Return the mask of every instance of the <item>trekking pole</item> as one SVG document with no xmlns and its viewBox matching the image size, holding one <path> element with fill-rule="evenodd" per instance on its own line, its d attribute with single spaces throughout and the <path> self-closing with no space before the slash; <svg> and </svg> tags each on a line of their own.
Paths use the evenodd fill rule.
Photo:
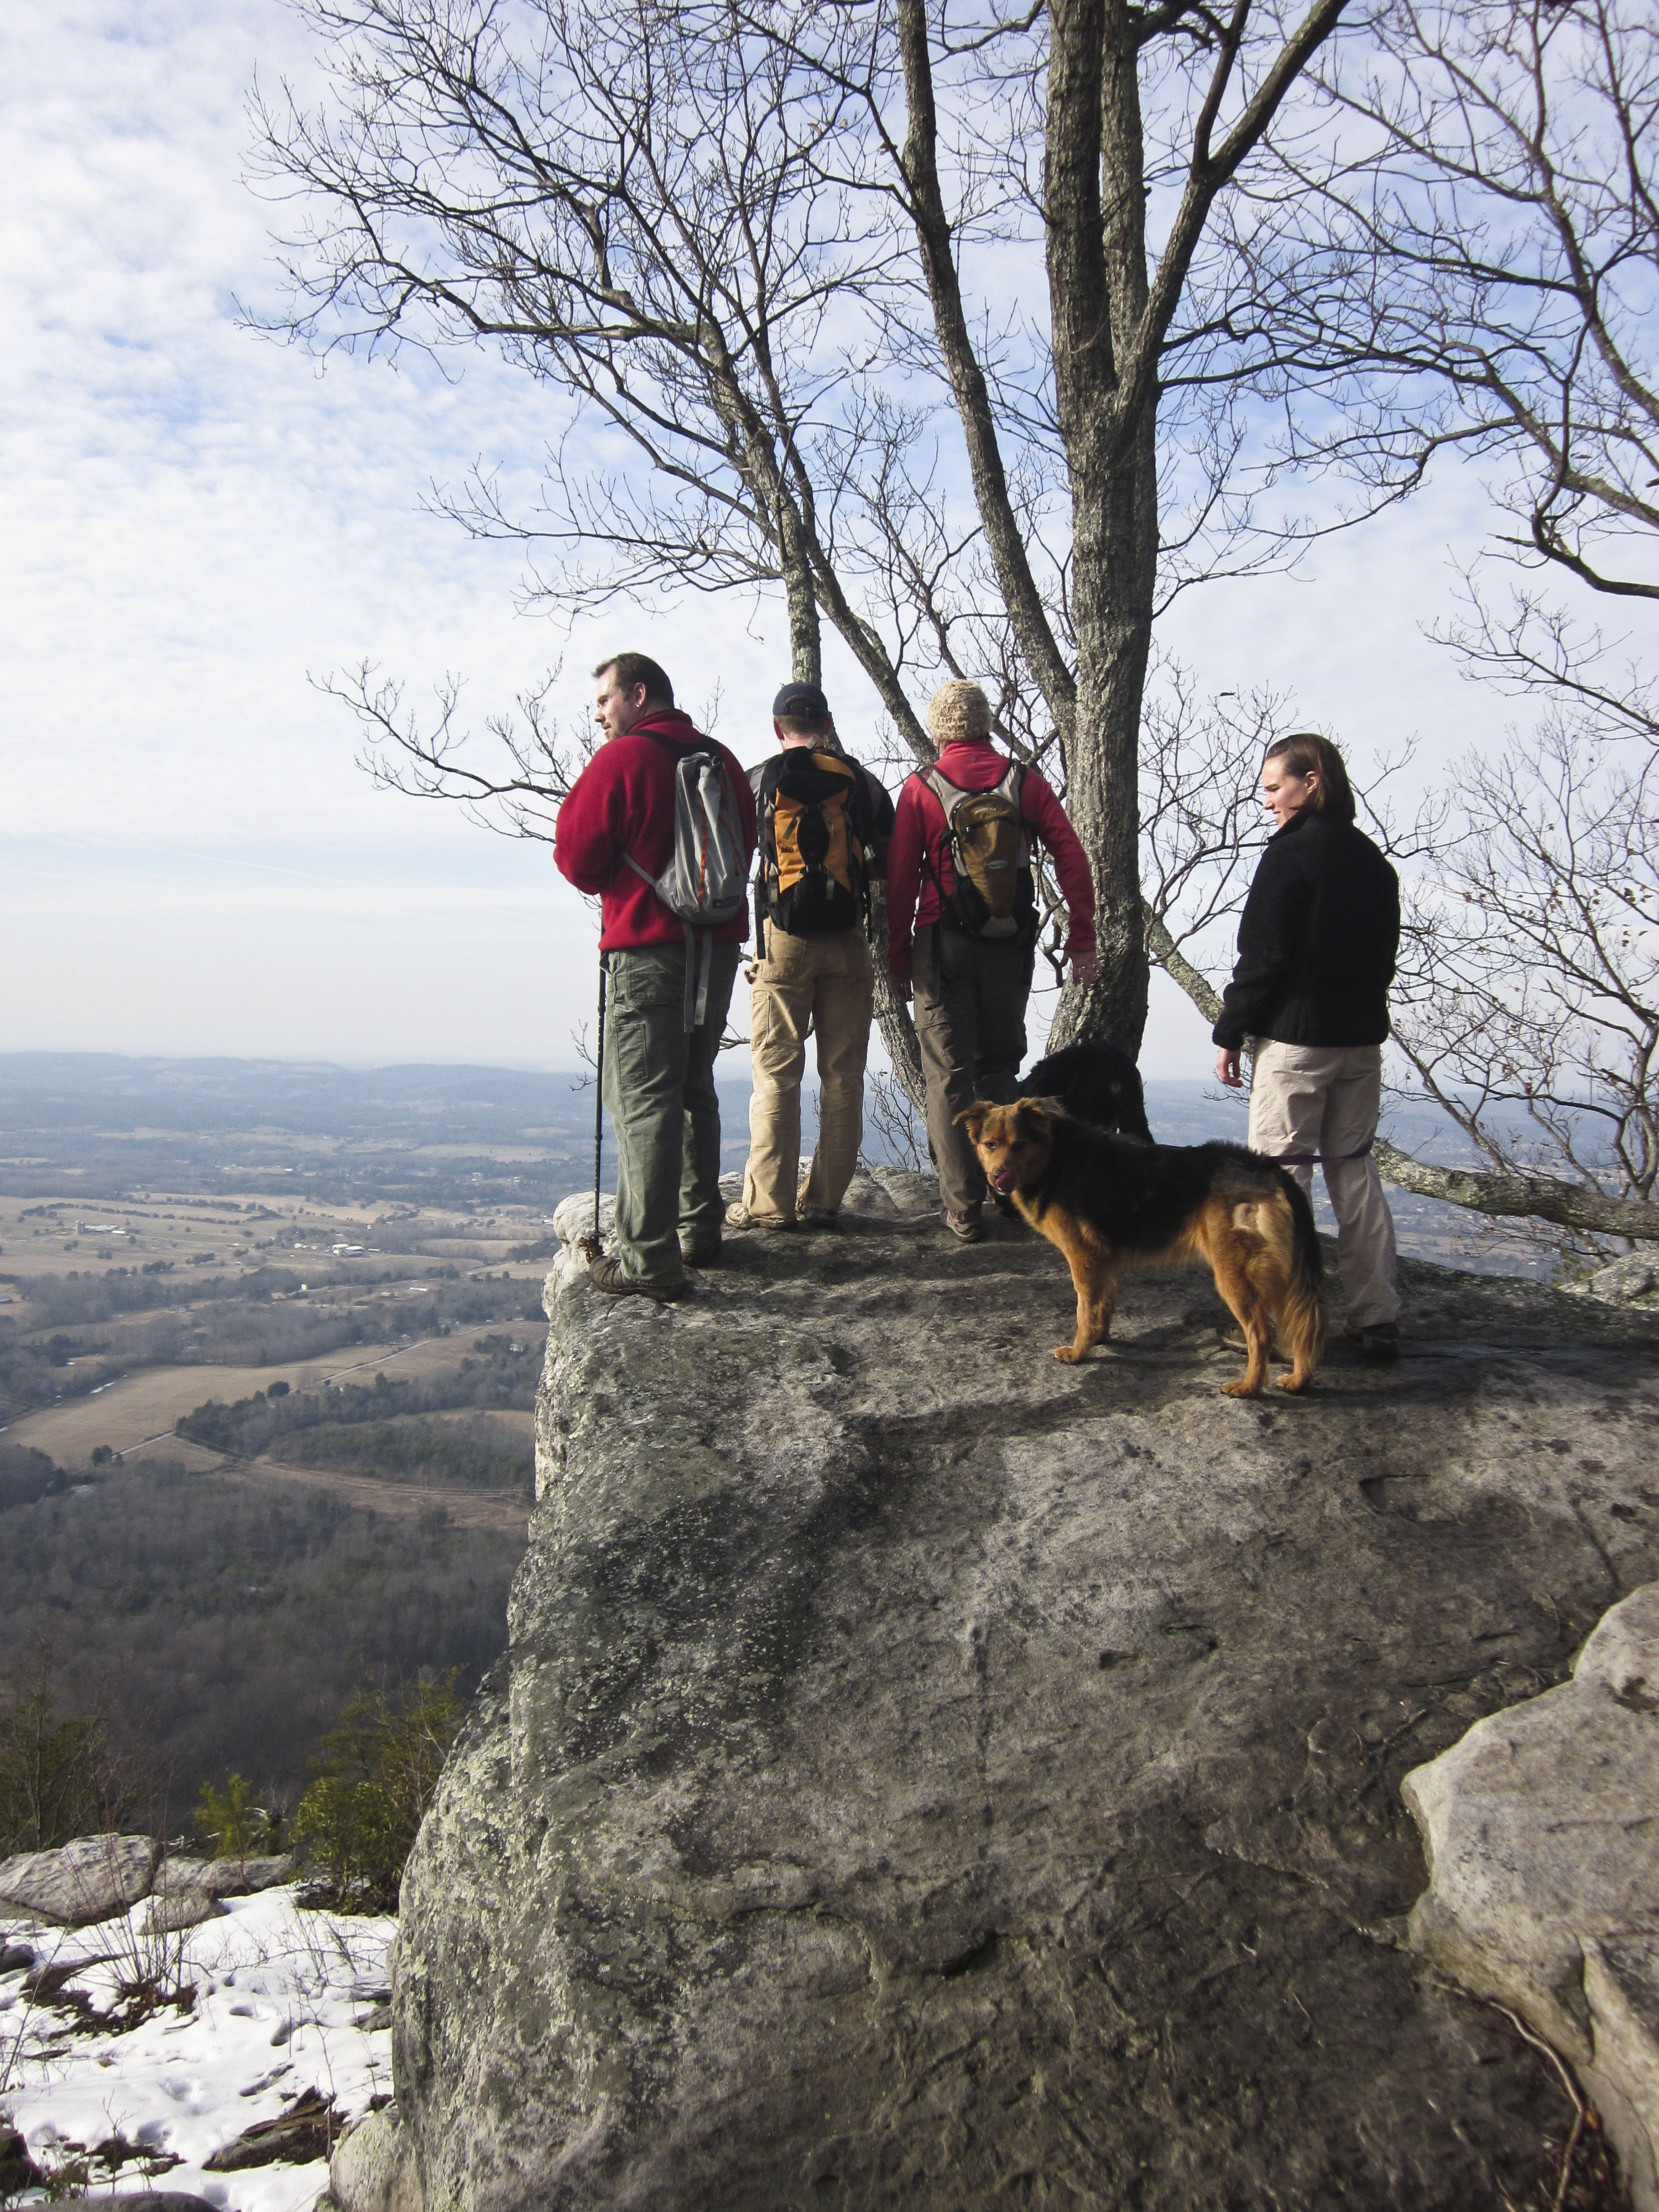
<svg viewBox="0 0 1659 2212">
<path fill-rule="evenodd" d="M 602 953 L 600 957 L 597 1023 L 596 1081 L 597 1088 L 595 1121 L 593 1212 L 592 1231 L 582 1247 L 589 1261 L 596 1261 L 604 1255 L 600 1220 L 600 1190 L 603 1122 L 603 1065 L 606 1012 L 606 971 Z"/>
</svg>

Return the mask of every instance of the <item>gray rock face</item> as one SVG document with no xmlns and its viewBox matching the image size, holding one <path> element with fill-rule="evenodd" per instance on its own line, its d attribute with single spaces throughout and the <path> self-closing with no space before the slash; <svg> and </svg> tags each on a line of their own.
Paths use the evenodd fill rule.
<svg viewBox="0 0 1659 2212">
<path fill-rule="evenodd" d="M 158 1853 L 156 1845 L 146 1836 L 98 1835 L 78 1838 L 54 1850 L 15 1856 L 0 1863 L 0 1905 L 58 1924 L 77 1927 L 99 1922 L 143 1899 L 150 1890 Z"/>
<path fill-rule="evenodd" d="M 567 1197 L 556 1206 L 551 1221 L 556 1232 L 567 1249 L 578 1246 L 592 1233 L 595 1214 L 592 1191 Z M 609 1194 L 600 1194 L 599 1218 L 601 1239 L 607 1242 L 612 1237 L 615 1223 L 615 1199 Z"/>
<path fill-rule="evenodd" d="M 1583 1288 L 1588 1294 L 1613 1304 L 1630 1304 L 1646 1296 L 1652 1291 L 1658 1269 L 1652 1256 L 1638 1252 L 1621 1256 L 1595 1271 L 1585 1279 Z"/>
<path fill-rule="evenodd" d="M 969 1250 L 883 1186 L 892 1206 L 835 1237 L 734 1237 L 695 1298 L 672 1309 L 600 1297 L 568 1264 L 556 1273 L 533 1541 L 513 1591 L 508 1652 L 480 1692 L 405 1875 L 393 2001 L 397 2097 L 428 2212 L 516 2206 L 765 2212 L 812 2207 L 1398 2208 L 1455 2212 L 1529 2201 L 1542 2173 L 1542 2128 L 1564 2106 L 1552 2068 L 1493 2010 L 1443 1986 L 1404 1942 L 1424 1863 L 1399 1782 L 1483 1717 L 1558 1680 L 1607 1605 L 1659 1574 L 1659 1334 L 1650 1318 L 1517 1285 L 1408 1268 L 1405 1354 L 1397 1370 L 1364 1367 L 1338 1345 L 1309 1401 L 1229 1401 L 1218 1385 L 1240 1370 L 1206 1272 L 1131 1277 L 1113 1346 L 1073 1370 L 1049 1356 L 1071 1334 L 1071 1287 L 1051 1249 L 1009 1224 Z"/>
<path fill-rule="evenodd" d="M 288 1854 L 206 1860 L 169 1856 L 155 1877 L 156 1890 L 197 1889 L 213 1899 L 249 1895 L 292 1881 L 297 1873 L 296 1861 Z"/>
<path fill-rule="evenodd" d="M 386 2109 L 372 2113 L 343 2136 L 333 2153 L 330 2166 L 329 2201 L 352 2212 L 420 2212 L 420 2193 L 407 2132 L 399 2126 L 394 2110 Z"/>
<path fill-rule="evenodd" d="M 1413 1943 L 1466 1986 L 1512 2008 L 1573 2062 L 1606 2119 L 1640 2212 L 1659 2209 L 1659 1585 L 1647 1586 L 1611 1609 L 1584 1645 L 1569 1683 L 1480 1723 L 1449 1752 L 1406 1778 L 1402 1790 L 1422 1832 L 1432 1882 L 1410 1917 Z"/>
<path fill-rule="evenodd" d="M 152 1892 L 144 1919 L 148 1932 L 155 1934 L 182 1933 L 225 1912 L 225 1906 L 205 1887 L 188 1882 L 157 1887 Z"/>
</svg>

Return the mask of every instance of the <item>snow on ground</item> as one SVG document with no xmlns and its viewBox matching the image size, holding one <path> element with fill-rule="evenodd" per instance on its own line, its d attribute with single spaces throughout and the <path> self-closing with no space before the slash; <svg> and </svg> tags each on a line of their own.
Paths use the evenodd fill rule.
<svg viewBox="0 0 1659 2212">
<path fill-rule="evenodd" d="M 131 2162 L 117 2176 L 93 2166 L 90 2193 L 121 2187 L 191 2191 L 231 2212 L 307 2212 L 326 2183 L 326 2161 L 268 2164 L 226 2173 L 204 2172 L 202 2162 L 257 2123 L 276 2119 L 308 2089 L 333 2099 L 340 2119 L 355 2121 L 391 2093 L 386 1954 L 396 1921 L 300 1909 L 292 1887 L 226 1901 L 226 1912 L 180 1936 L 147 1934 L 148 1904 L 94 1926 L 70 1932 L 0 1917 L 0 1952 L 19 1942 L 34 1950 L 34 1966 L 0 1975 L 0 2112 L 26 2139 L 31 2160 L 50 2177 L 112 2136 L 149 2150 L 171 2152 L 183 2161 L 147 2183 Z M 193 1984 L 194 2002 L 164 2002 L 136 2025 L 120 2029 L 121 1985 L 156 1978 L 167 1995 Z M 87 2021 L 63 2001 L 31 1998 L 23 1984 L 42 1968 L 72 1968 L 64 1996 L 79 1992 L 106 2021 Z"/>
</svg>

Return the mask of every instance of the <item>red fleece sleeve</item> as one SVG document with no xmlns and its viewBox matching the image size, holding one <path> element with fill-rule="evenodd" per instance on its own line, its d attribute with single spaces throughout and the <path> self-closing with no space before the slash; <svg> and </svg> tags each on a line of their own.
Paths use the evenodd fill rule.
<svg viewBox="0 0 1659 2212">
<path fill-rule="evenodd" d="M 1021 781 L 1022 812 L 1028 824 L 1051 856 L 1070 921 L 1066 951 L 1071 958 L 1095 951 L 1095 892 L 1087 856 L 1055 793 L 1039 773 L 1029 769 Z"/>
<path fill-rule="evenodd" d="M 906 981 L 910 977 L 914 921 L 920 890 L 925 833 L 921 808 L 921 792 L 915 778 L 907 781 L 898 799 L 886 863 L 886 892 L 890 973 L 896 979 Z"/>
<path fill-rule="evenodd" d="M 599 893 L 610 886 L 623 856 L 622 830 L 627 800 L 625 779 L 619 768 L 619 757 L 605 745 L 592 757 L 560 806 L 556 826 L 555 863 L 562 873 L 581 892 Z"/>
</svg>

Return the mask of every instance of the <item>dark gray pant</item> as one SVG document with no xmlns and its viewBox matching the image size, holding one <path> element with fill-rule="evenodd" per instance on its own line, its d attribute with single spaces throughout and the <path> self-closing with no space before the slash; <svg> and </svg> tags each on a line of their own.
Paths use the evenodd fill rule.
<svg viewBox="0 0 1659 2212">
<path fill-rule="evenodd" d="M 684 1027 L 686 956 L 684 946 L 612 951 L 605 955 L 608 999 L 603 1074 L 604 1100 L 611 1115 L 617 1147 L 617 1239 L 625 1273 L 666 1286 L 685 1279 L 680 1237 L 690 1243 L 719 1242 L 724 1212 L 720 1193 L 720 1127 L 714 1065 L 741 954 L 737 944 L 714 945 L 705 1020 L 688 1034 Z"/>
<path fill-rule="evenodd" d="M 1033 947 L 1023 939 L 988 940 L 930 927 L 917 934 L 914 953 L 915 1021 L 926 1082 L 927 1133 L 946 1208 L 955 1214 L 977 1213 L 986 1195 L 987 1184 L 973 1147 L 954 1117 L 980 1098 L 1004 1103 L 1018 1096 L 1018 1074 L 1026 1052 L 1024 1015 L 1031 982 Z"/>
</svg>

